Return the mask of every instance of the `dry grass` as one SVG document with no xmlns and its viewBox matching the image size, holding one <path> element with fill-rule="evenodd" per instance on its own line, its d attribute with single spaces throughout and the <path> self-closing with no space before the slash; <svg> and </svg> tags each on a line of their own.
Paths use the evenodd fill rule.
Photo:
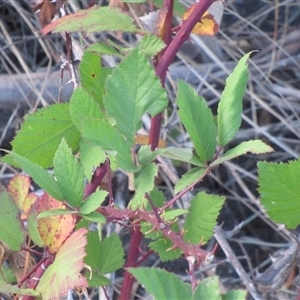
<svg viewBox="0 0 300 300">
<path fill-rule="evenodd" d="M 176 80 L 180 78 L 190 82 L 201 95 L 206 98 L 211 107 L 215 110 L 226 78 L 244 52 L 255 50 L 250 61 L 250 75 L 248 88 L 244 101 L 243 124 L 231 146 L 246 140 L 259 138 L 272 146 L 276 152 L 258 158 L 250 155 L 227 163 L 215 171 L 198 187 L 214 193 L 226 195 L 228 200 L 218 221 L 225 222 L 223 226 L 227 231 L 239 225 L 239 229 L 231 241 L 232 248 L 241 259 L 244 268 L 252 278 L 260 268 L 269 263 L 268 254 L 286 248 L 288 239 L 264 214 L 258 199 L 256 176 L 256 160 L 281 161 L 298 158 L 300 150 L 300 121 L 299 117 L 300 105 L 300 41 L 299 37 L 300 21 L 300 7 L 297 1 L 238 0 L 227 3 L 220 33 L 215 37 L 206 37 L 192 36 L 191 41 L 186 44 L 170 68 L 167 87 L 173 104 L 172 96 L 176 87 Z M 0 94 L 0 108 L 5 122 L 1 123 L 0 142 L 6 145 L 11 136 L 10 130 L 17 128 L 24 111 L 34 111 L 38 106 L 47 106 L 50 100 L 44 92 L 49 81 L 49 77 L 59 65 L 60 56 L 64 54 L 63 38 L 59 36 L 42 38 L 38 32 L 39 24 L 36 17 L 23 5 L 18 1 L 2 0 L 0 7 L 0 37 L 1 55 L 0 76 L 8 76 L 20 93 L 20 99 L 8 110 L 1 107 L 1 89 Z M 171 106 L 172 114 L 165 117 L 164 134 L 169 144 L 185 147 L 192 145 L 178 120 L 175 106 Z M 79 59 L 85 46 L 94 41 L 108 38 L 107 34 L 102 33 L 97 35 L 83 36 L 79 34 L 74 35 L 75 55 Z M 240 285 L 240 280 L 224 260 L 225 268 L 220 265 L 216 272 L 220 274 L 225 288 Z M 271 299 L 296 299 L 295 284 L 292 277 L 289 284 L 293 287 L 289 290 L 280 289 L 272 294 Z M 69 1 L 68 10 L 73 11 L 85 6 L 88 1 L 75 1 Z M 0 179 L 5 180 L 15 172 L 1 165 Z M 162 175 L 165 181 L 165 189 L 172 186 L 169 177 Z M 135 42 L 129 35 L 126 40 L 120 41 L 126 45 Z M 149 129 L 149 119 L 144 118 L 145 130 Z M 43 78 L 36 78 L 37 72 L 43 72 Z M 115 64 L 114 60 L 108 59 L 106 63 L 110 65 Z M 172 138 L 170 134 L 176 132 L 176 139 Z M 56 102 L 57 98 L 52 95 L 52 102 Z M 109 37 L 120 38 L 111 33 Z M 191 166 L 182 166 L 184 170 Z M 223 256 L 220 250 L 219 259 Z M 35 99 L 30 98 L 33 93 Z"/>
</svg>

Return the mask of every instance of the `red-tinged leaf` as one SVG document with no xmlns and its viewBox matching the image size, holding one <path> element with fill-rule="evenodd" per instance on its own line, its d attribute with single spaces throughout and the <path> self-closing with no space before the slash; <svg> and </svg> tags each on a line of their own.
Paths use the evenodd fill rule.
<svg viewBox="0 0 300 300">
<path fill-rule="evenodd" d="M 86 279 L 80 275 L 80 272 L 84 266 L 83 259 L 86 254 L 84 248 L 87 242 L 86 236 L 87 232 L 86 228 L 81 228 L 70 236 L 60 248 L 56 255 L 55 260 L 52 265 L 49 266 L 42 277 L 36 289 L 39 292 L 43 295 L 43 299 L 62 299 L 67 293 L 69 289 L 73 289 L 77 287 L 87 287 L 88 285 Z"/>
<path fill-rule="evenodd" d="M 64 215 L 59 215 L 43 218 L 38 220 L 38 229 L 41 237 L 44 243 L 50 252 L 53 253 L 57 252 L 63 243 L 73 230 L 75 226 L 73 215 L 69 214 Z M 63 203 L 58 201 L 47 194 L 45 192 L 44 195 L 38 199 L 37 206 L 38 213 L 44 212 L 53 209 L 61 209 L 65 208 Z"/>
<path fill-rule="evenodd" d="M 51 32 L 65 32 L 63 31 L 71 32 L 84 31 L 87 33 L 91 33 L 99 31 L 114 31 L 119 30 L 127 32 L 134 32 L 138 30 L 132 23 L 132 19 L 127 15 L 123 13 L 119 10 L 111 7 L 100 7 L 94 6 L 90 8 L 85 10 L 81 10 L 71 15 L 66 16 L 55 21 L 50 24 L 41 30 L 42 34 L 47 34 Z"/>
<path fill-rule="evenodd" d="M 24 201 L 23 206 L 23 211 L 26 216 L 27 216 L 32 205 L 37 201 L 38 197 L 36 194 L 32 193 L 28 194 Z"/>
<path fill-rule="evenodd" d="M 22 212 L 23 208 L 23 206 L 26 196 L 27 198 L 29 188 L 31 183 L 31 182 L 30 178 L 26 175 L 22 174 L 18 174 L 11 179 L 7 187 L 7 189 L 10 194 L 10 195 L 18 207 Z"/>
</svg>

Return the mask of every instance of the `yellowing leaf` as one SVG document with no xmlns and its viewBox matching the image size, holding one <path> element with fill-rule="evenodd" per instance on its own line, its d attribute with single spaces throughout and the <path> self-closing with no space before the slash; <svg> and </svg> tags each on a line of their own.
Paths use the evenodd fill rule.
<svg viewBox="0 0 300 300">
<path fill-rule="evenodd" d="M 221 21 L 223 14 L 224 9 L 222 1 L 215 1 L 203 15 L 201 19 L 195 26 L 192 31 L 192 33 L 202 35 L 215 35 L 219 30 Z M 191 14 L 195 8 L 198 4 L 199 3 L 196 3 L 188 8 L 188 9 L 184 14 L 182 19 L 183 21 L 187 19 Z"/>
<path fill-rule="evenodd" d="M 81 228 L 70 236 L 60 248 L 57 253 L 53 264 L 48 267 L 41 279 L 36 289 L 39 292 L 43 295 L 43 299 L 62 299 L 67 293 L 69 289 L 73 289 L 77 287 L 87 287 L 87 282 L 85 278 L 80 275 L 80 272 L 84 266 L 83 259 L 86 254 L 84 248 L 87 242 L 86 236 L 87 232 L 86 228 Z"/>
<path fill-rule="evenodd" d="M 38 229 L 41 237 L 45 245 L 51 253 L 56 253 L 63 243 L 73 230 L 75 226 L 73 215 L 69 214 L 64 215 L 59 215 L 48 217 L 42 218 L 38 220 Z M 60 202 L 48 195 L 49 194 L 44 193 L 43 197 L 40 197 L 37 203 L 37 209 L 39 213 L 53 209 L 61 209 L 65 208 L 64 203 Z"/>
</svg>

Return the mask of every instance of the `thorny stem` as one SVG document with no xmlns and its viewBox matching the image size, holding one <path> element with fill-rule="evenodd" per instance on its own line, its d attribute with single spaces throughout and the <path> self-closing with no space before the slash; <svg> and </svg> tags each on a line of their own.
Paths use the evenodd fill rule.
<svg viewBox="0 0 300 300">
<path fill-rule="evenodd" d="M 94 172 L 91 182 L 88 183 L 85 188 L 84 193 L 84 197 L 86 198 L 94 192 L 95 192 L 98 187 L 101 183 L 107 171 L 107 165 L 105 164 L 103 164 L 98 167 L 97 168 Z"/>
</svg>

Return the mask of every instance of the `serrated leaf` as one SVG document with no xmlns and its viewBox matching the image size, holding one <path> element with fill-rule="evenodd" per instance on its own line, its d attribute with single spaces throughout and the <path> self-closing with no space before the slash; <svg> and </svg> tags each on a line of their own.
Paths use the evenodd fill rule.
<svg viewBox="0 0 300 300">
<path fill-rule="evenodd" d="M 218 277 L 217 276 L 213 276 L 205 279 L 200 282 L 193 294 L 193 295 L 192 299 L 195 300 L 202 299 L 217 300 L 221 300 L 221 296 L 219 290 L 220 290 Z"/>
<path fill-rule="evenodd" d="M 131 172 L 137 169 L 133 163 L 131 154 L 130 147 L 118 131 L 108 123 L 102 120 L 88 118 L 83 120 L 82 127 L 82 132 L 84 140 L 94 146 L 100 146 L 103 150 L 107 151 L 115 151 L 118 165 L 123 170 Z"/>
<path fill-rule="evenodd" d="M 81 130 L 82 118 L 85 117 L 93 117 L 101 119 L 105 119 L 105 116 L 100 107 L 100 106 L 87 91 L 83 90 L 83 88 L 79 87 L 73 92 L 73 94 L 70 100 L 70 106 L 69 106 L 71 118 L 74 124 L 79 131 Z M 97 88 L 100 89 L 100 87 Z"/>
<path fill-rule="evenodd" d="M 81 63 L 79 65 L 79 69 L 82 87 L 90 94 L 100 107 L 102 109 L 104 109 L 103 101 L 103 97 L 105 85 L 106 77 L 111 73 L 112 69 L 102 67 L 101 62 L 101 57 L 97 54 L 85 50 Z M 98 107 L 98 111 L 93 112 L 93 114 L 103 113 Z M 87 105 L 84 102 L 83 105 Z"/>
<path fill-rule="evenodd" d="M 156 207 L 161 207 L 165 204 L 166 200 L 166 198 L 163 192 L 161 191 L 156 187 L 152 188 L 154 189 L 149 193 L 151 199 L 153 203 Z M 147 203 L 146 208 L 146 210 L 150 210 L 151 211 L 153 210 L 150 205 L 151 204 Z"/>
<path fill-rule="evenodd" d="M 89 272 L 86 272 L 85 276 L 87 280 L 89 288 L 90 287 L 98 287 L 107 285 L 111 284 L 111 281 L 106 277 L 97 273 L 98 272 L 92 272 L 92 274 L 91 279 Z"/>
<path fill-rule="evenodd" d="M 163 212 L 162 219 L 165 221 L 172 220 L 177 217 L 183 214 L 189 213 L 188 212 L 188 211 L 184 209 L 175 209 L 173 210 L 168 211 L 164 213 Z"/>
<path fill-rule="evenodd" d="M 86 254 L 85 253 L 84 248 L 86 244 L 86 237 L 87 229 L 82 228 L 72 234 L 59 249 L 56 255 L 53 263 L 47 269 L 41 278 L 36 288 L 36 290 L 43 295 L 43 299 L 62 299 L 67 293 L 69 289 L 73 289 L 77 287 L 87 287 L 87 282 L 85 278 L 80 275 L 80 272 L 84 267 L 83 259 Z"/>
<path fill-rule="evenodd" d="M 88 214 L 82 214 L 81 216 L 85 219 L 89 221 L 97 223 L 104 224 L 106 221 L 105 217 L 99 213 L 94 211 L 95 212 L 92 212 Z"/>
<path fill-rule="evenodd" d="M 80 136 L 71 119 L 69 111 L 69 103 L 59 103 L 38 110 L 30 115 L 27 115 L 21 129 L 17 134 L 12 143 L 13 151 L 35 163 L 45 168 L 51 168 L 54 154 L 63 136 L 72 150 L 77 149 Z M 5 161 L 5 156 L 2 160 Z"/>
<path fill-rule="evenodd" d="M 167 106 L 167 99 L 165 90 L 161 86 L 159 78 L 155 76 L 154 70 L 150 65 L 147 58 L 139 53 L 138 49 L 135 49 L 130 55 L 121 62 L 119 66 L 115 68 L 110 77 L 108 77 L 106 86 L 107 88 L 107 92 L 104 99 L 104 104 L 108 115 L 116 120 L 116 129 L 127 139 L 129 145 L 133 146 L 136 131 L 142 126 L 141 118 L 145 113 L 149 113 L 152 117 L 162 111 Z"/>
<path fill-rule="evenodd" d="M 118 9 L 106 6 L 107 7 L 101 7 L 93 6 L 92 8 L 84 10 L 80 10 L 72 15 L 65 16 L 53 22 L 41 30 L 44 35 L 50 32 L 74 32 L 83 31 L 87 33 L 90 33 L 102 31 L 115 31 L 134 32 L 139 30 L 132 24 L 132 19 L 127 15 L 121 12 Z"/>
<path fill-rule="evenodd" d="M 203 242 L 207 242 L 211 237 L 213 233 L 213 229 L 216 224 L 216 220 L 219 214 L 219 212 L 225 200 L 225 197 L 214 195 L 209 195 L 204 192 L 200 192 L 192 199 L 191 204 L 189 208 L 189 212 L 187 215 L 184 226 L 184 232 L 185 230 L 184 239 L 186 241 L 194 244 L 198 244 L 202 241 Z"/>
<path fill-rule="evenodd" d="M 7 244 L 10 249 L 14 251 L 19 251 L 23 242 L 25 241 L 25 231 L 22 224 L 20 212 L 17 206 L 12 199 L 9 194 L 5 187 L 0 184 L 0 201 L 1 205 L 0 216 L 0 240 Z"/>
<path fill-rule="evenodd" d="M 80 151 L 79 156 L 80 154 L 80 160 L 82 164 L 84 169 L 84 173 L 87 178 L 88 181 L 91 181 L 94 169 L 99 166 L 100 166 L 100 164 L 105 162 L 106 158 L 105 152 L 100 147 L 90 145 L 87 141 L 82 140 L 80 143 Z"/>
<path fill-rule="evenodd" d="M 105 199 L 108 193 L 105 191 L 96 191 L 87 198 L 85 200 L 79 209 L 79 212 L 82 214 L 88 214 L 97 209 Z"/>
<path fill-rule="evenodd" d="M 41 237 L 46 247 L 48 247 L 49 252 L 53 253 L 57 252 L 63 243 L 73 230 L 75 226 L 74 217 L 70 214 L 65 214 L 63 215 L 57 215 L 44 218 L 40 218 L 38 221 L 38 229 Z M 48 194 L 44 193 L 39 199 L 37 203 L 37 211 L 39 214 L 43 212 L 48 212 L 53 209 L 62 209 L 66 207 L 60 202 L 49 196 Z"/>
<path fill-rule="evenodd" d="M 50 210 L 42 212 L 39 214 L 38 214 L 37 218 L 38 220 L 41 219 L 48 217 L 57 216 L 61 216 L 71 214 L 78 214 L 78 212 L 76 211 L 72 211 L 64 209 L 50 209 Z"/>
<path fill-rule="evenodd" d="M 91 52 L 95 52 L 102 55 L 107 55 L 122 56 L 118 50 L 114 47 L 105 43 L 101 42 L 97 42 L 89 46 L 86 50 Z"/>
<path fill-rule="evenodd" d="M 28 194 L 29 188 L 31 183 L 30 179 L 27 175 L 23 174 L 18 174 L 12 178 L 9 182 L 7 189 L 10 195 L 19 209 L 19 210 L 23 210 L 23 204 Z"/>
<path fill-rule="evenodd" d="M 151 152 L 151 147 L 148 145 L 142 145 L 139 150 L 137 158 L 139 166 L 140 165 L 144 165 L 149 163 L 153 161 L 157 156 L 157 155 L 161 153 L 164 149 L 159 149 L 152 151 Z"/>
<path fill-rule="evenodd" d="M 114 233 L 110 236 L 106 238 L 100 243 L 99 237 L 97 232 L 89 232 L 88 237 L 88 243 L 86 249 L 87 255 L 85 258 L 85 263 L 93 268 L 98 270 L 102 275 L 115 271 L 123 266 L 124 262 L 124 250 L 121 242 L 118 236 Z"/>
<path fill-rule="evenodd" d="M 212 163 L 209 165 L 212 167 L 222 164 L 224 162 L 232 159 L 245 154 L 249 152 L 253 154 L 260 154 L 273 152 L 274 150 L 269 146 L 260 140 L 252 140 L 244 142 L 243 142 L 234 148 L 229 150 L 220 157 L 217 159 Z"/>
<path fill-rule="evenodd" d="M 251 53 L 248 53 L 241 58 L 233 71 L 226 80 L 226 84 L 223 92 L 221 98 L 220 102 L 218 106 L 218 136 L 217 138 L 219 145 L 224 146 L 230 142 L 235 135 L 241 125 L 242 103 L 246 88 L 248 79 L 248 66 L 247 61 Z"/>
<path fill-rule="evenodd" d="M 144 194 L 150 192 L 154 187 L 154 180 L 157 175 L 158 169 L 156 164 L 154 163 L 150 163 L 150 164 L 143 166 L 142 166 L 141 170 L 135 173 L 134 175 L 135 195 L 130 204 L 131 209 L 136 209 L 134 208 L 141 207 L 139 208 L 146 206 L 145 203 Z"/>
<path fill-rule="evenodd" d="M 128 271 L 137 279 L 140 284 L 144 286 L 148 293 L 154 296 L 155 299 L 191 299 L 192 293 L 191 286 L 181 280 L 174 274 L 161 269 L 153 268 L 148 268 L 144 267 L 142 268 L 127 268 Z"/>
<path fill-rule="evenodd" d="M 169 147 L 165 149 L 160 149 L 164 151 L 159 152 L 161 156 L 166 157 L 170 159 L 186 162 L 191 162 L 191 161 L 193 157 L 193 149 Z"/>
<path fill-rule="evenodd" d="M 12 285 L 2 281 L 0 281 L 0 293 L 8 294 L 12 294 L 25 295 L 36 297 L 38 300 L 41 296 L 42 295 L 38 292 L 32 289 L 22 289 L 16 286 L 17 285 Z"/>
<path fill-rule="evenodd" d="M 258 190 L 261 196 L 261 202 L 274 222 L 285 224 L 289 228 L 295 228 L 299 225 L 300 202 L 300 188 L 298 180 L 298 175 L 300 171 L 300 160 L 295 160 L 288 163 L 276 163 L 258 162 L 258 178 L 259 188 Z"/>
<path fill-rule="evenodd" d="M 140 51 L 147 57 L 151 57 L 155 55 L 162 50 L 165 46 L 164 42 L 158 37 L 154 35 L 144 35 L 138 46 L 139 51 Z"/>
<path fill-rule="evenodd" d="M 245 300 L 247 295 L 247 291 L 245 290 L 233 290 L 226 293 L 227 294 L 222 295 L 222 300 Z"/>
<path fill-rule="evenodd" d="M 174 190 L 175 194 L 176 194 L 185 188 L 190 185 L 204 176 L 206 172 L 206 168 L 201 168 L 197 167 L 192 169 L 191 170 L 183 175 L 181 179 L 177 182 L 175 187 Z"/>
<path fill-rule="evenodd" d="M 214 122 L 212 111 L 208 107 L 206 101 L 201 97 L 199 97 L 195 90 L 189 85 L 183 81 L 178 81 L 178 89 L 177 104 L 179 108 L 178 114 L 188 133 L 194 145 L 196 151 L 201 161 L 205 162 L 211 160 L 215 152 L 216 148 L 216 141 L 217 131 L 216 126 Z"/>
<path fill-rule="evenodd" d="M 78 161 L 72 154 L 72 151 L 64 139 L 63 139 L 58 147 L 53 160 L 54 172 L 57 182 L 59 186 L 64 199 L 67 203 L 73 207 L 77 207 L 80 206 L 83 200 L 84 186 L 84 173 L 82 165 Z"/>
<path fill-rule="evenodd" d="M 55 180 L 51 174 L 50 174 L 40 166 L 39 165 L 32 162 L 26 158 L 14 152 L 8 152 L 10 157 L 19 165 L 22 167 L 23 171 L 27 173 L 32 177 L 36 184 L 37 184 L 50 195 L 56 199 L 61 201 L 63 200 L 63 196 L 61 192 L 58 184 Z"/>
<path fill-rule="evenodd" d="M 169 249 L 172 248 L 173 244 L 169 239 L 163 238 L 159 238 L 161 239 L 158 239 L 149 243 L 149 248 L 158 253 L 159 256 L 162 261 L 167 261 L 179 258 L 181 256 L 182 252 L 178 249 Z"/>
</svg>

